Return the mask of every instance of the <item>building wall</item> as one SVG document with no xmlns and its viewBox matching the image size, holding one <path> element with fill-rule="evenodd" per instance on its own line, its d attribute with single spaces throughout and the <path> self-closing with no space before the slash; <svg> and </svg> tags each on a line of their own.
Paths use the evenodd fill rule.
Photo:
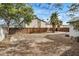
<svg viewBox="0 0 79 59">
<path fill-rule="evenodd" d="M 64 28 L 69 28 L 71 26 L 67 25 L 62 25 L 59 27 Z"/>
<path fill-rule="evenodd" d="M 46 24 L 45 22 L 40 20 L 35 19 L 33 20 L 32 21 L 29 25 L 25 24 L 25 27 L 28 28 L 51 28 L 51 25 Z"/>
<path fill-rule="evenodd" d="M 32 21 L 29 25 L 25 24 L 25 27 L 28 28 L 37 28 L 38 26 L 37 20 L 35 19 L 33 20 Z"/>
<path fill-rule="evenodd" d="M 74 29 L 75 28 L 71 25 L 70 24 L 69 31 L 70 36 L 76 37 L 79 36 L 79 31 Z"/>
<path fill-rule="evenodd" d="M 45 22 L 41 21 L 41 28 L 46 28 L 47 26 Z"/>
<path fill-rule="evenodd" d="M 47 25 L 46 24 L 47 28 L 52 28 L 52 25 L 48 24 Z"/>
</svg>

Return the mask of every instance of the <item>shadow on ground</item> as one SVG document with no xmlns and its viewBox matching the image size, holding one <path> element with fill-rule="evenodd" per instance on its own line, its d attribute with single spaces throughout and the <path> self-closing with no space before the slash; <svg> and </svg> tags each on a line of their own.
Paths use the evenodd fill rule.
<svg viewBox="0 0 79 59">
<path fill-rule="evenodd" d="M 61 54 L 61 56 L 79 56 L 79 46 L 78 48 L 79 44 L 79 43 L 75 43 L 77 44 L 73 44 L 70 49 Z"/>
<path fill-rule="evenodd" d="M 57 36 L 53 35 L 55 36 L 51 35 L 49 35 L 45 36 L 45 37 L 52 40 L 56 40 L 54 41 L 60 43 L 61 41 L 61 44 L 66 46 L 70 46 L 70 49 L 63 51 L 65 52 L 60 51 L 63 52 L 59 55 L 62 56 L 79 56 L 79 49 L 78 45 L 79 47 L 79 42 L 77 42 L 73 40 L 72 41 L 69 37 L 65 37 L 65 35 L 55 35 Z M 52 37 L 53 37 L 53 38 L 52 39 Z"/>
<path fill-rule="evenodd" d="M 41 36 L 37 35 L 38 36 L 34 35 L 27 35 L 29 36 L 25 35 L 23 36 L 27 39 L 23 40 L 17 40 L 19 41 L 8 43 L 10 42 L 4 43 L 6 42 L 0 42 L 0 55 L 5 56 L 75 56 L 79 55 L 79 46 L 78 48 L 79 44 L 79 43 L 74 41 L 69 38 L 71 37 L 65 37 L 65 35 L 63 34 L 58 34 L 54 35 L 50 34 L 52 35 L 49 34 L 45 36 Z M 48 41 L 42 41 L 42 39 L 46 40 L 50 40 Z M 20 34 L 21 37 L 23 34 Z M 39 41 L 40 40 L 40 42 L 36 42 Z M 19 37 L 19 34 L 18 35 Z"/>
</svg>

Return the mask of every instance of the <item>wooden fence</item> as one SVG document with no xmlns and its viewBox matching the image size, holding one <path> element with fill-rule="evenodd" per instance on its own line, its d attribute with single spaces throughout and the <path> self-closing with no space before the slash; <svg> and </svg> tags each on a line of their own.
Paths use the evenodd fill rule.
<svg viewBox="0 0 79 59">
<path fill-rule="evenodd" d="M 10 28 L 9 31 L 10 34 L 13 34 L 17 32 L 28 33 L 39 33 L 48 32 L 48 31 L 52 32 L 52 28 Z M 56 31 L 66 32 L 69 32 L 69 28 L 59 28 L 61 29 Z"/>
</svg>

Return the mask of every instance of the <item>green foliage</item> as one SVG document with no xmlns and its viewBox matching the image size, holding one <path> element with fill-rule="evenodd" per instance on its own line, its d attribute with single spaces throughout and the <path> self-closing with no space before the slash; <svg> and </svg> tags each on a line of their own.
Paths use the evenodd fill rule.
<svg viewBox="0 0 79 59">
<path fill-rule="evenodd" d="M 50 21 L 52 25 L 55 25 L 60 24 L 61 26 L 62 20 L 61 22 L 58 18 L 58 13 L 54 12 L 54 14 L 53 12 L 50 18 Z"/>
<path fill-rule="evenodd" d="M 20 18 L 24 18 L 24 20 L 23 21 L 27 23 L 30 23 L 33 18 L 33 11 L 31 7 L 29 6 L 26 5 L 28 4 L 16 3 L 1 3 L 0 6 L 0 18 L 4 19 L 7 24 L 8 22 L 9 24 L 10 20 L 14 20 L 17 21 L 18 25 L 20 23 L 21 25 L 20 21 Z M 18 21 L 19 21 L 19 22 L 18 23 Z"/>
<path fill-rule="evenodd" d="M 51 18 L 50 20 L 52 24 L 56 24 L 58 20 L 58 15 L 55 11 L 55 13 L 52 13 Z"/>
<path fill-rule="evenodd" d="M 58 18 L 58 13 L 54 12 L 54 14 L 53 12 L 50 18 L 50 23 L 51 23 L 54 30 L 55 30 L 56 26 L 59 27 L 60 27 L 61 24 L 62 26 L 62 20 L 61 22 Z"/>
<path fill-rule="evenodd" d="M 16 10 L 13 8 L 15 7 L 11 4 L 5 4 L 1 3 L 0 6 L 0 18 L 4 19 L 8 19 L 13 18 L 14 14 L 15 16 Z"/>
</svg>

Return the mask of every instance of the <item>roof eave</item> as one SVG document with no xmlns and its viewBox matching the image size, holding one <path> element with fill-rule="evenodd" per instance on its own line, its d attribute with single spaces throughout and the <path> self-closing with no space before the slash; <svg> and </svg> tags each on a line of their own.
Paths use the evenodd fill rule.
<svg viewBox="0 0 79 59">
<path fill-rule="evenodd" d="M 66 23 L 68 23 L 79 22 L 79 20 L 75 21 L 70 21 Z"/>
</svg>

